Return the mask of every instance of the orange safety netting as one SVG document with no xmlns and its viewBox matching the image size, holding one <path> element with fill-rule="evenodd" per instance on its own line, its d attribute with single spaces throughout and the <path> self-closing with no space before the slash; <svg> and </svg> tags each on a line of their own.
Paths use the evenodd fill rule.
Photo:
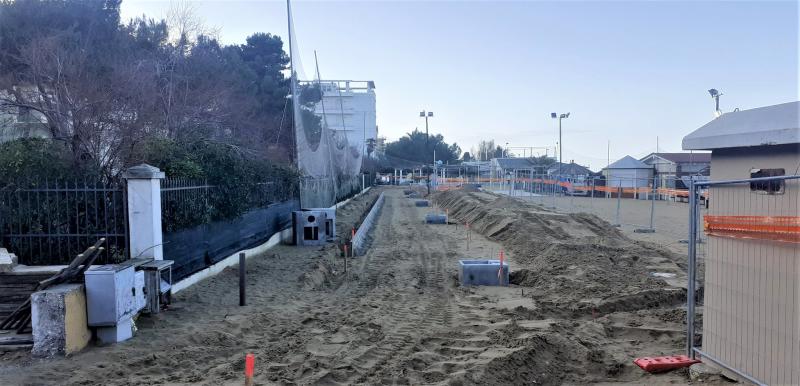
<svg viewBox="0 0 800 386">
<path fill-rule="evenodd" d="M 800 217 L 796 216 L 718 216 L 706 215 L 704 218 L 704 229 L 708 235 L 715 236 L 748 239 L 759 239 L 800 243 Z"/>
</svg>

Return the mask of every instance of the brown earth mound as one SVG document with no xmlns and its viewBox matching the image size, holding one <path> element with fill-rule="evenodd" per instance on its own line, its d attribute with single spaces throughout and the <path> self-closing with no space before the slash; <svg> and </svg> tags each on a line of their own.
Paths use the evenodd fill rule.
<svg viewBox="0 0 800 386">
<path fill-rule="evenodd" d="M 629 239 L 608 223 L 591 214 L 567 214 L 548 211 L 539 206 L 504 197 L 482 192 L 453 190 L 435 194 L 432 200 L 444 208 L 448 208 L 451 218 L 460 222 L 469 222 L 470 228 L 503 245 L 512 257 L 511 283 L 534 289 L 532 295 L 544 304 L 551 304 L 557 308 L 581 311 L 590 308 L 612 311 L 631 310 L 685 302 L 685 292 L 666 283 L 663 279 L 651 276 L 653 272 L 672 271 L 676 276 L 683 273 L 676 270 L 676 263 L 682 258 L 662 248 Z"/>
</svg>

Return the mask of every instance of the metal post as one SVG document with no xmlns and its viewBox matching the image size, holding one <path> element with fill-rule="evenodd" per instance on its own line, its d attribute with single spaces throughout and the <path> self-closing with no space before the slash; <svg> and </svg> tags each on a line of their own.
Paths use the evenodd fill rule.
<svg viewBox="0 0 800 386">
<path fill-rule="evenodd" d="M 246 306 L 246 265 L 246 256 L 243 252 L 239 254 L 239 306 Z"/>
<path fill-rule="evenodd" d="M 651 205 L 650 222 L 649 226 L 650 230 L 654 230 L 654 212 L 655 208 L 656 188 L 657 179 L 654 175 L 653 181 L 652 194 L 651 201 Z"/>
<path fill-rule="evenodd" d="M 623 189 L 622 189 L 621 185 L 618 185 L 617 198 L 617 204 L 616 209 L 615 222 L 614 226 L 618 226 L 617 227 L 621 226 L 620 219 L 621 198 L 622 193 Z"/>
<path fill-rule="evenodd" d="M 574 187 L 574 180 L 569 182 L 571 189 L 567 189 L 568 192 L 570 192 L 570 210 L 568 211 L 573 212 L 574 210 L 574 196 L 575 192 Z"/>
<path fill-rule="evenodd" d="M 687 340 L 686 344 L 687 356 L 694 359 L 695 355 L 693 348 L 694 344 L 694 329 L 695 307 L 695 277 L 697 226 L 697 217 L 696 188 L 693 177 L 690 180 L 689 203 L 690 209 L 688 255 L 688 262 L 687 305 Z"/>
</svg>

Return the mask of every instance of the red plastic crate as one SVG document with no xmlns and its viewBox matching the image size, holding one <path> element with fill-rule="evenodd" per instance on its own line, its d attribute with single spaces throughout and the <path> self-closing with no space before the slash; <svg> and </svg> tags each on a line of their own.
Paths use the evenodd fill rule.
<svg viewBox="0 0 800 386">
<path fill-rule="evenodd" d="M 666 371 L 679 368 L 691 366 L 693 364 L 702 362 L 700 360 L 692 359 L 685 355 L 675 355 L 677 356 L 648 357 L 638 358 L 634 360 L 634 364 L 635 364 L 644 370 L 651 373 Z"/>
</svg>

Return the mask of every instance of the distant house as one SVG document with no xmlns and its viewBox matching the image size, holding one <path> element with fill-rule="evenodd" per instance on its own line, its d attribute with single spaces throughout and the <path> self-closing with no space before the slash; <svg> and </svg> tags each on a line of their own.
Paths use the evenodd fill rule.
<svg viewBox="0 0 800 386">
<path fill-rule="evenodd" d="M 684 182 L 684 178 L 692 176 L 709 176 L 710 171 L 711 153 L 702 152 L 700 153 L 652 153 L 640 159 L 640 161 L 654 168 L 655 175 L 658 187 L 669 188 L 679 188 L 684 189 L 688 187 Z"/>
<path fill-rule="evenodd" d="M 531 158 L 494 158 L 490 160 L 490 169 L 494 177 L 497 178 L 530 176 L 534 171 L 537 166 Z"/>
<path fill-rule="evenodd" d="M 606 185 L 609 187 L 631 188 L 648 187 L 652 183 L 653 173 L 653 166 L 644 163 L 628 155 L 603 169 L 603 174 L 606 178 Z"/>
<path fill-rule="evenodd" d="M 586 167 L 575 163 L 574 161 L 567 164 L 556 163 L 547 169 L 547 175 L 552 176 L 558 176 L 558 179 L 563 182 L 568 182 L 570 183 L 563 187 L 564 191 L 569 194 L 588 194 L 589 190 L 583 188 L 595 185 L 590 179 L 594 173 Z"/>
<path fill-rule="evenodd" d="M 708 232 L 705 261 L 704 300 L 702 351 L 712 360 L 703 363 L 721 362 L 765 384 L 800 385 L 800 256 L 797 241 L 780 239 L 792 236 L 791 226 L 773 226 L 775 221 L 795 221 L 800 213 L 800 183 L 796 180 L 720 184 L 709 188 L 710 204 L 704 223 L 708 228 L 710 221 L 724 221 L 728 225 Z M 684 150 L 711 150 L 711 181 L 726 181 L 785 175 L 796 175 L 800 166 L 800 101 L 726 113 L 683 138 Z M 759 231 L 754 233 L 743 221 L 757 222 Z"/>
<path fill-rule="evenodd" d="M 39 138 L 49 138 L 51 135 L 46 125 L 44 117 L 38 112 L 28 109 L 12 107 L 14 108 L 0 109 L 0 143 L 11 141 L 16 139 L 36 137 Z"/>
<path fill-rule="evenodd" d="M 594 173 L 586 167 L 575 163 L 574 162 L 561 164 L 557 162 L 549 167 L 547 170 L 547 175 L 557 175 L 575 177 L 581 177 L 585 178 L 592 175 Z"/>
</svg>

